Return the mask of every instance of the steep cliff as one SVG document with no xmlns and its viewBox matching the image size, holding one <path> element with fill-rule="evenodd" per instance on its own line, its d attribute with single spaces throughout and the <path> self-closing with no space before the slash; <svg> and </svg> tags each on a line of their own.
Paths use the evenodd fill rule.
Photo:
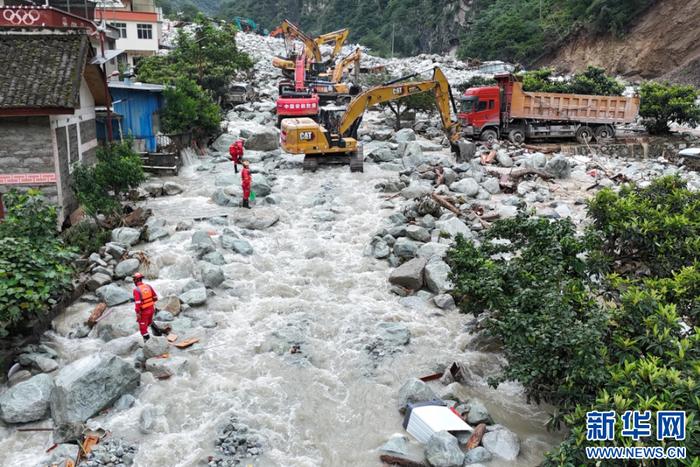
<svg viewBox="0 0 700 467">
<path fill-rule="evenodd" d="M 608 35 L 593 37 L 583 35 L 573 38 L 555 52 L 540 61 L 540 65 L 552 65 L 567 71 L 579 70 L 589 65 L 603 66 L 610 72 L 636 79 L 664 78 L 700 86 L 700 0 L 663 0 L 651 7 L 621 39 Z"/>
</svg>

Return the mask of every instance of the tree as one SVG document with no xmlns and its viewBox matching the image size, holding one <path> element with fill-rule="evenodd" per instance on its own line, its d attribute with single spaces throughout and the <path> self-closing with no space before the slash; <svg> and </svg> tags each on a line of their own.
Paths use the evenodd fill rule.
<svg viewBox="0 0 700 467">
<path fill-rule="evenodd" d="M 182 77 L 192 78 L 202 87 L 211 92 L 217 102 L 224 104 L 228 86 L 238 71 L 251 68 L 253 63 L 248 55 L 238 50 L 236 43 L 236 28 L 231 24 L 217 25 L 199 13 L 195 20 L 196 28 L 194 35 L 179 29 L 175 41 L 175 47 L 169 55 L 146 57 L 138 64 L 137 75 L 139 80 L 150 83 L 171 84 Z"/>
<path fill-rule="evenodd" d="M 97 163 L 93 166 L 76 164 L 73 174 L 74 179 L 72 188 L 86 213 L 95 217 L 100 213 L 108 216 L 116 214 L 120 211 L 120 201 L 130 189 L 137 187 L 145 178 L 140 157 L 131 147 L 131 141 L 109 143 L 97 149 Z"/>
<path fill-rule="evenodd" d="M 680 85 L 650 81 L 642 84 L 639 91 L 641 101 L 639 114 L 644 120 L 644 124 L 651 134 L 662 134 L 670 132 L 670 122 L 695 126 L 700 120 L 700 107 L 696 103 L 698 92 L 692 85 Z"/>
<path fill-rule="evenodd" d="M 181 133 L 191 131 L 196 140 L 202 140 L 209 136 L 218 133 L 221 119 L 220 110 L 208 92 L 191 79 L 181 77 L 164 91 L 165 104 L 161 112 L 161 119 L 165 133 Z"/>
<path fill-rule="evenodd" d="M 591 66 L 589 66 L 586 71 L 574 74 L 572 78 L 568 80 L 555 77 L 553 68 L 543 68 L 522 73 L 521 75 L 523 82 L 523 90 L 531 92 L 541 92 L 568 93 L 592 95 L 621 95 L 624 90 L 624 85 L 612 77 L 606 74 L 604 69 Z"/>
<path fill-rule="evenodd" d="M 477 87 L 491 86 L 496 85 L 496 81 L 492 78 L 477 75 L 457 85 L 457 88 L 460 93 L 464 93 L 468 89 L 472 88 Z"/>
</svg>

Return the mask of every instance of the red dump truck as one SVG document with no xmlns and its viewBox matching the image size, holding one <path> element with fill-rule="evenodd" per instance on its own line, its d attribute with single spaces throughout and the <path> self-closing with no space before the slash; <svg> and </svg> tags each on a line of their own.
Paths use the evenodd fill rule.
<svg viewBox="0 0 700 467">
<path fill-rule="evenodd" d="M 615 125 L 633 122 L 637 116 L 639 108 L 639 97 L 604 96 L 523 91 L 521 82 L 513 74 L 500 74 L 495 76 L 498 85 L 467 89 L 460 100 L 461 107 L 458 115 L 466 136 L 488 141 L 493 141 L 499 138 L 506 138 L 515 143 L 521 143 L 528 139 L 569 138 L 575 137 L 581 143 L 613 138 L 615 134 Z"/>
</svg>

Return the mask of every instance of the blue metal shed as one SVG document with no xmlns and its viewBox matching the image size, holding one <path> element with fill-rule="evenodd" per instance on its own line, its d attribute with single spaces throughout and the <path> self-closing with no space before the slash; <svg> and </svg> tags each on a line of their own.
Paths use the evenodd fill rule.
<svg viewBox="0 0 700 467">
<path fill-rule="evenodd" d="M 136 145 L 144 152 L 155 152 L 157 148 L 157 140 L 156 136 L 160 130 L 160 120 L 159 113 L 164 101 L 163 94 L 164 86 L 160 85 L 123 81 L 108 82 L 108 84 L 112 100 L 112 110 L 121 117 L 117 123 L 113 125 L 114 137 L 132 137 Z"/>
</svg>

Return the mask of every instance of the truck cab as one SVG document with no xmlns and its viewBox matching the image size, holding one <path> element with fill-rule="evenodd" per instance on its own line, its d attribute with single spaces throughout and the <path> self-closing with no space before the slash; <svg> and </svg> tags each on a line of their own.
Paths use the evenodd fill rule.
<svg viewBox="0 0 700 467">
<path fill-rule="evenodd" d="M 501 89 L 497 86 L 490 86 L 486 87 L 468 88 L 460 99 L 460 109 L 458 117 L 466 135 L 474 137 L 480 136 L 482 140 L 491 141 L 498 138 L 500 123 L 501 95 Z"/>
</svg>

